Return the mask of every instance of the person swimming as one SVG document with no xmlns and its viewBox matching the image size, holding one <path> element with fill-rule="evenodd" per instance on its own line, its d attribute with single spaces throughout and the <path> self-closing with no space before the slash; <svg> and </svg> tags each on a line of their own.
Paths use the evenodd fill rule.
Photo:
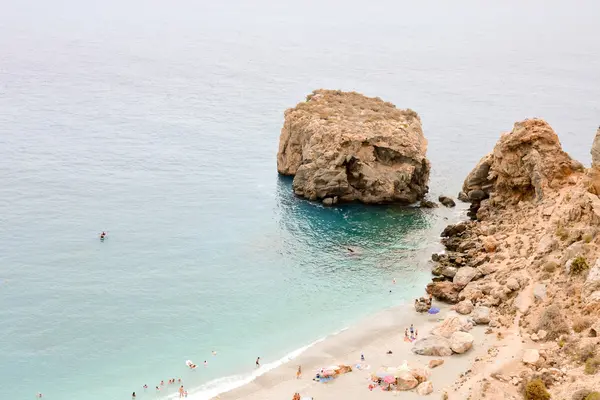
<svg viewBox="0 0 600 400">
<path fill-rule="evenodd" d="M 104 230 L 100 235 L 100 239 L 102 240 L 106 237 L 106 233 Z"/>
</svg>

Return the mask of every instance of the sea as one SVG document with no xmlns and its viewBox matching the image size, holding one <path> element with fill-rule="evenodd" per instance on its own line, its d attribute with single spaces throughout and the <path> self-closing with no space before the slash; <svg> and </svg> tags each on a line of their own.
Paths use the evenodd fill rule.
<svg viewBox="0 0 600 400">
<path fill-rule="evenodd" d="M 465 208 L 424 210 L 415 207 L 344 205 L 329 208 L 294 197 L 290 178 L 277 176 L 276 156 L 284 112 L 317 88 L 357 91 L 420 113 L 432 167 L 429 196 L 456 195 L 466 174 L 514 122 L 533 117 L 545 118 L 557 132 L 565 150 L 588 166 L 590 145 L 600 122 L 600 4 L 596 1 L 387 1 L 145 0 L 1 0 L 0 5 L 0 400 L 34 399 L 38 392 L 47 400 L 129 400 L 135 391 L 138 399 L 164 399 L 174 396 L 177 385 L 168 385 L 169 378 L 181 379 L 191 399 L 202 400 L 245 383 L 299 354 L 304 348 L 388 307 L 412 301 L 430 279 L 429 255 L 439 247 L 439 233 L 445 224 L 464 218 Z M 187 359 L 199 365 L 193 372 L 184 365 Z M 263 366 L 254 368 L 258 356 Z"/>
</svg>

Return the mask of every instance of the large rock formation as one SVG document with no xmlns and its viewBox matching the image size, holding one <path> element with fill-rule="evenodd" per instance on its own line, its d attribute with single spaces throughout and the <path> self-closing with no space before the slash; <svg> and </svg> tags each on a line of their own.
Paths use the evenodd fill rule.
<svg viewBox="0 0 600 400">
<path fill-rule="evenodd" d="M 510 199 L 515 202 L 533 199 L 540 201 L 544 199 L 544 191 L 551 187 L 559 185 L 573 172 L 583 170 L 581 163 L 571 159 L 568 154 L 563 151 L 557 135 L 546 121 L 539 119 L 530 119 L 515 123 L 512 131 L 503 135 L 497 143 L 491 153 L 483 157 L 463 182 L 463 192 L 476 204 L 493 193 L 493 197 L 503 200 Z"/>
<path fill-rule="evenodd" d="M 293 189 L 296 194 L 312 200 L 322 200 L 332 198 L 341 201 L 360 201 L 366 203 L 398 202 L 408 204 L 416 202 L 427 193 L 430 165 L 426 157 L 427 141 L 423 135 L 420 118 L 415 111 L 397 109 L 394 105 L 377 98 L 369 98 L 357 93 L 326 90 L 316 90 L 294 108 L 286 110 L 284 124 L 281 132 L 277 162 L 278 172 L 285 175 L 294 175 Z"/>
</svg>

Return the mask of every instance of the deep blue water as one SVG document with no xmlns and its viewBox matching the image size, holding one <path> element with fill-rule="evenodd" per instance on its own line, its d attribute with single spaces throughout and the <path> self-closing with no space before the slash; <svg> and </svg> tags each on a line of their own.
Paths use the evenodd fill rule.
<svg viewBox="0 0 600 400">
<path fill-rule="evenodd" d="M 360 91 L 415 110 L 421 115 L 433 167 L 430 192 L 456 195 L 467 172 L 516 121 L 529 117 L 545 117 L 559 134 L 566 152 L 588 164 L 589 148 L 600 119 L 600 40 L 597 33 L 600 7 L 596 2 L 506 1 L 496 5 L 478 2 L 347 2 L 252 2 L 80 1 L 3 1 L 0 16 L 0 265 L 0 399 L 31 399 L 39 390 L 48 399 L 127 399 L 146 382 L 152 389 L 162 378 L 181 377 L 190 390 L 222 377 L 247 373 L 258 355 L 267 363 L 358 320 L 362 316 L 413 297 L 428 280 L 427 252 L 445 222 L 459 216 L 457 211 L 350 205 L 328 209 L 292 197 L 289 179 L 277 177 L 275 156 L 284 112 L 318 87 Z M 192 373 L 184 368 L 187 359 L 210 364 Z M 358 256 L 347 256 L 347 245 L 361 249 Z M 97 234 L 108 229 L 108 239 L 100 244 Z M 151 390 L 140 398 L 159 397 Z"/>
</svg>

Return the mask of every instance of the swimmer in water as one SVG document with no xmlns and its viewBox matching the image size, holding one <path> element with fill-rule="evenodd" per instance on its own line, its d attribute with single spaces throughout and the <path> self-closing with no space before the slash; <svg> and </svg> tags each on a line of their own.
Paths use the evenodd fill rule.
<svg viewBox="0 0 600 400">
<path fill-rule="evenodd" d="M 136 394 L 134 391 L 132 394 L 132 399 L 135 399 L 136 398 Z"/>
<path fill-rule="evenodd" d="M 204 366 L 207 367 L 207 362 L 205 359 L 204 364 Z"/>
<path fill-rule="evenodd" d="M 257 368 L 260 367 L 260 357 L 257 358 L 255 363 Z"/>
<path fill-rule="evenodd" d="M 144 384 L 143 387 L 144 391 L 145 390 L 148 388 L 147 384 Z"/>
<path fill-rule="evenodd" d="M 213 350 L 212 353 L 213 356 L 216 356 L 217 354 L 217 352 Z"/>
</svg>

